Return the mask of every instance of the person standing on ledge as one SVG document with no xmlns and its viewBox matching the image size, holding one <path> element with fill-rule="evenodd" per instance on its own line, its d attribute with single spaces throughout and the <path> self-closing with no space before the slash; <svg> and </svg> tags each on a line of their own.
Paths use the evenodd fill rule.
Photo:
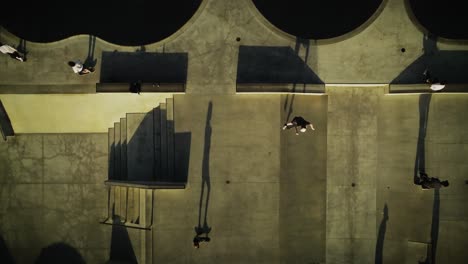
<svg viewBox="0 0 468 264">
<path fill-rule="evenodd" d="M 20 61 L 23 62 L 25 61 L 24 56 L 23 56 L 14 48 L 8 45 L 0 43 L 0 52 L 1 52 L 8 55 L 12 58 Z"/>
<path fill-rule="evenodd" d="M 303 133 L 306 132 L 307 128 L 307 126 L 310 126 L 312 130 L 315 130 L 314 126 L 309 122 L 302 117 L 301 116 L 297 116 L 293 118 L 291 122 L 285 123 L 282 129 L 284 130 L 287 129 L 294 127 L 296 132 L 296 135 L 299 135 L 298 128 L 296 127 L 300 126 L 301 127 L 299 131 Z"/>
<path fill-rule="evenodd" d="M 92 67 L 85 67 L 81 61 L 79 60 L 75 61 L 69 61 L 68 64 L 72 69 L 74 72 L 80 75 L 83 75 L 88 74 L 94 72 L 94 68 Z"/>
</svg>

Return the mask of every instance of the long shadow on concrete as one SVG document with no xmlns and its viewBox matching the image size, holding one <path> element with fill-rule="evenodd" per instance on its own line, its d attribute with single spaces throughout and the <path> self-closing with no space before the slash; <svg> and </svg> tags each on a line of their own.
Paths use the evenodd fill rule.
<svg viewBox="0 0 468 264">
<path fill-rule="evenodd" d="M 65 263 L 76 264 L 85 264 L 85 261 L 81 255 L 76 249 L 65 243 L 59 242 L 60 243 L 55 243 L 48 246 L 42 249 L 40 254 L 35 263 L 38 264 L 61 264 Z"/>
<path fill-rule="evenodd" d="M 213 104 L 210 100 L 208 107 L 205 129 L 204 148 L 202 166 L 202 178 L 199 208 L 198 225 L 195 229 L 197 235 L 204 234 L 202 233 L 208 234 L 211 230 L 207 222 L 207 218 L 209 205 L 210 193 L 211 189 L 209 165 L 210 159 L 211 137 L 212 134 L 211 121 Z M 203 217 L 203 225 L 202 222 L 202 215 Z M 206 196 L 205 193 L 205 187 L 206 189 Z M 201 212 L 204 211 L 204 214 Z"/>
<path fill-rule="evenodd" d="M 145 83 L 186 83 L 187 75 L 188 53 L 164 53 L 134 52 L 121 52 L 115 51 L 113 52 L 103 52 L 102 56 L 102 60 L 100 80 L 101 83 L 132 83 L 138 81 Z"/>
<path fill-rule="evenodd" d="M 13 257 L 10 252 L 6 243 L 1 235 L 0 236 L 0 259 L 1 263 L 6 264 L 14 264 L 15 262 Z"/>
<path fill-rule="evenodd" d="M 85 60 L 84 65 L 86 67 L 95 67 L 97 63 L 97 59 L 94 56 L 96 40 L 96 37 L 91 35 L 89 35 L 88 48 L 88 54 Z"/>
<path fill-rule="evenodd" d="M 384 244 L 386 229 L 386 225 L 389 218 L 388 213 L 388 209 L 387 204 L 385 204 L 383 212 L 383 217 L 381 222 L 379 228 L 376 246 L 375 259 L 375 264 L 382 264 L 383 262 L 383 252 Z"/>
<path fill-rule="evenodd" d="M 170 131 L 174 131 L 175 125 L 175 121 L 163 118 L 166 114 L 166 110 L 158 107 L 146 114 L 130 140 L 115 140 L 109 145 L 108 168 L 108 180 L 137 181 L 149 182 L 153 181 L 179 183 L 187 183 L 188 175 L 189 162 L 191 143 L 191 132 L 182 132 L 174 133 L 173 138 L 163 136 Z M 136 161 L 140 162 L 137 164 L 129 164 Z"/>
<path fill-rule="evenodd" d="M 425 83 L 425 77 L 422 73 L 427 69 L 431 74 L 431 75 L 446 83 L 448 89 L 450 84 L 464 84 L 468 83 L 468 51 L 456 51 L 438 50 L 436 43 L 437 37 L 430 37 L 424 37 L 423 42 L 424 50 L 424 54 L 412 63 L 394 79 L 391 82 L 391 84 L 418 84 Z"/>
<path fill-rule="evenodd" d="M 323 82 L 303 60 L 298 56 L 297 51 L 288 46 L 267 47 L 265 46 L 240 46 L 239 51 L 237 75 L 237 83 L 262 83 L 301 84 L 323 84 Z M 302 43 L 297 42 L 296 46 Z"/>
<path fill-rule="evenodd" d="M 290 119 L 293 111 L 293 110 L 295 94 L 296 92 L 300 92 L 304 93 L 305 91 L 305 84 L 299 85 L 297 83 L 293 83 L 292 91 L 290 92 L 293 94 L 286 94 L 286 98 L 284 103 L 283 106 L 283 110 L 288 112 L 287 113 L 287 117 L 285 121 L 286 124 Z M 301 46 L 305 46 L 306 50 L 305 53 L 304 62 L 304 66 L 305 68 L 309 64 L 307 64 L 309 56 L 310 48 L 310 41 L 308 40 L 303 40 L 299 38 L 296 38 L 296 42 L 294 51 L 297 57 L 298 55 L 299 57 L 299 53 Z"/>
<path fill-rule="evenodd" d="M 431 233 L 430 238 L 431 236 L 431 246 L 427 253 L 426 263 L 435 264 L 436 262 L 436 256 L 438 240 L 439 227 L 440 207 L 440 198 L 439 189 L 434 189 L 433 209 L 432 214 Z"/>
<path fill-rule="evenodd" d="M 431 98 L 433 94 L 421 94 L 419 98 L 419 112 L 420 116 L 419 123 L 419 130 L 417 147 L 415 163 L 414 170 L 414 182 L 415 184 L 419 183 L 419 173 L 425 173 L 425 141 L 427 129 L 428 117 Z"/>
<path fill-rule="evenodd" d="M 111 245 L 110 250 L 109 263 L 138 263 L 132 244 L 127 231 L 126 227 L 120 225 L 121 221 L 119 216 L 113 214 L 114 216 L 112 228 Z"/>
</svg>

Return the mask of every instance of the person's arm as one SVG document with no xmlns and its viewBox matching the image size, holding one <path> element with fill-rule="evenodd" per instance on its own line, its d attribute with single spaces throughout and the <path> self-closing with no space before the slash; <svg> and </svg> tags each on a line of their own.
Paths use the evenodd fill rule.
<svg viewBox="0 0 468 264">
<path fill-rule="evenodd" d="M 312 130 L 315 130 L 314 125 L 313 127 L 312 123 L 309 124 Z"/>
</svg>

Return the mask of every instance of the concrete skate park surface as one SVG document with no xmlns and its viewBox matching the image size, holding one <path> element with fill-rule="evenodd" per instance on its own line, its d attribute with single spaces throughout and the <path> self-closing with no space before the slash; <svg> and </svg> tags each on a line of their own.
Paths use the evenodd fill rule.
<svg viewBox="0 0 468 264">
<path fill-rule="evenodd" d="M 140 230 L 127 229 L 128 249 L 140 260 L 140 252 L 152 251 L 152 263 L 414 263 L 428 258 L 428 251 L 437 263 L 465 263 L 467 256 L 468 218 L 466 213 L 468 169 L 466 165 L 468 96 L 467 92 L 466 42 L 440 39 L 426 41 L 424 28 L 416 23 L 404 0 L 384 0 L 376 13 L 358 28 L 337 38 L 325 40 L 300 40 L 276 28 L 262 16 L 251 1 L 204 0 L 195 14 L 182 28 L 166 39 L 144 46 L 119 46 L 97 38 L 94 49 L 89 50 L 90 36 L 80 35 L 49 43 L 26 42 L 28 60 L 22 63 L 0 53 L 0 98 L 18 134 L 0 145 L 0 254 L 20 263 L 34 263 L 44 249 L 56 244 L 74 250 L 74 256 L 89 263 L 104 263 L 110 259 L 112 244 L 112 227 L 99 224 L 107 214 L 107 192 L 103 182 L 107 179 L 108 145 L 105 129 L 129 112 L 147 112 L 170 96 L 174 98 L 175 132 L 190 132 L 191 139 L 188 182 L 185 190 L 155 190 L 152 245 L 143 244 Z M 95 94 L 96 83 L 108 82 L 109 70 L 103 60 L 114 53 L 143 58 L 163 58 L 180 71 L 175 75 L 164 75 L 160 67 L 146 77 L 155 76 L 185 83 L 185 94 L 161 93 L 130 94 L 126 93 Z M 439 191 L 423 191 L 413 184 L 416 157 L 421 158 L 420 142 L 424 142 L 424 168 L 428 175 L 450 181 L 450 186 Z M 191 246 L 196 226 L 204 221 L 204 207 L 207 188 L 205 163 L 208 156 L 210 191 L 206 220 L 212 240 L 196 250 Z M 430 94 L 422 77 L 423 65 L 432 66 L 457 87 Z M 313 123 L 317 130 L 296 136 L 292 130 L 281 131 L 282 123 L 299 114 Z M 83 76 L 75 75 L 66 63 L 73 59 L 87 60 L 91 52 L 97 72 Z M 21 39 L 0 27 L 0 41 L 16 47 Z M 426 126 L 421 126 L 421 101 L 428 97 Z M 211 137 L 206 135 L 209 102 L 212 102 Z M 271 85 L 286 87 L 274 90 L 291 93 L 269 94 Z M 421 141 L 421 127 L 425 127 L 425 137 Z M 240 86 L 253 88 L 250 93 Z M 306 85 L 320 88 L 307 89 Z"/>
</svg>

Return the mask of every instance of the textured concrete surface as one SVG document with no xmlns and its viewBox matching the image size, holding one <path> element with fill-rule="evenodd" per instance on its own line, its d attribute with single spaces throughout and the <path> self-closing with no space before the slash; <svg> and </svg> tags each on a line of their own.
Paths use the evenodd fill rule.
<svg viewBox="0 0 468 264">
<path fill-rule="evenodd" d="M 148 112 L 167 98 L 172 96 L 172 94 L 163 94 L 157 93 L 147 94 L 101 94 L 57 95 L 31 94 L 30 95 L 4 94 L 0 95 L 0 99 L 4 105 L 16 133 L 104 133 L 117 122 L 128 113 Z"/>
<path fill-rule="evenodd" d="M 423 54 L 423 32 L 414 25 L 405 9 L 405 0 L 387 0 L 369 22 L 351 33 L 336 39 L 321 41 L 299 41 L 271 26 L 258 12 L 250 1 L 205 0 L 194 18 L 181 30 L 167 39 L 144 47 L 147 52 L 188 54 L 186 89 L 189 96 L 176 98 L 175 132 L 190 132 L 191 140 L 188 184 L 186 190 L 156 191 L 153 237 L 153 263 L 408 263 L 420 260 L 425 244 L 430 245 L 436 263 L 465 263 L 468 232 L 467 199 L 467 124 L 465 116 L 468 104 L 467 95 L 435 93 L 431 97 L 424 148 L 425 169 L 429 175 L 449 180 L 451 185 L 437 194 L 433 191 L 423 191 L 412 183 L 420 129 L 419 94 L 386 95 L 387 85 Z M 96 224 L 107 213 L 105 188 L 102 183 L 107 175 L 107 136 L 103 134 L 24 134 L 0 143 L 0 234 L 18 263 L 32 263 L 42 248 L 56 242 L 64 242 L 78 250 L 88 263 L 101 263 L 109 259 L 112 228 Z M 147 112 L 169 95 L 92 95 L 21 95 L 1 94 L 1 98 L 17 132 L 32 133 L 104 132 L 128 112 Z M 94 74 L 83 76 L 75 75 L 65 63 L 72 59 L 86 59 L 89 37 L 82 35 L 49 44 L 27 43 L 28 62 L 21 63 L 0 55 L 0 87 L 11 91 L 13 86 L 28 86 L 27 91 L 32 91 L 35 85 L 53 86 L 53 91 L 91 87 L 101 80 L 101 65 L 103 52 L 141 52 L 142 47 L 123 47 L 97 39 L 94 53 L 98 63 Z M 239 50 L 241 46 L 286 50 L 293 60 L 306 62 L 309 68 L 326 86 L 326 95 L 307 97 L 292 95 L 234 95 L 239 71 Z M 279 129 L 289 115 L 299 114 L 306 116 L 317 127 L 317 132 L 297 136 Z M 212 241 L 195 251 L 191 244 L 197 225 L 204 226 L 205 214 Z M 436 44 L 440 50 L 468 50 L 466 43 L 439 40 Z M 128 230 L 131 250 L 138 253 L 148 249 L 141 246 L 139 233 Z M 18 39 L 0 28 L 0 41 L 16 46 Z M 211 119 L 207 126 L 207 113 L 210 99 L 213 105 Z M 353 86 L 334 85 L 329 83 L 357 84 Z"/>
<path fill-rule="evenodd" d="M 375 190 L 377 174 L 377 134 L 378 106 L 386 88 L 385 86 L 365 87 L 339 87 L 327 86 L 328 102 L 327 165 L 327 263 L 373 263 L 376 232 L 374 226 L 376 214 L 376 194 Z"/>
<path fill-rule="evenodd" d="M 325 83 L 388 83 L 414 61 L 423 54 L 423 32 L 411 21 L 410 16 L 405 7 L 405 0 L 393 0 L 383 1 L 381 7 L 369 21 L 357 29 L 341 37 L 329 40 L 297 42 L 295 38 L 275 28 L 260 14 L 251 1 L 205 0 L 196 14 L 183 28 L 172 36 L 160 42 L 145 46 L 146 52 L 172 53 L 188 53 L 187 93 L 197 93 L 218 94 L 235 92 L 238 53 L 241 45 L 250 46 L 290 47 Z M 142 48 L 118 46 L 97 39 L 94 53 L 97 60 L 97 71 L 94 75 L 80 76 L 73 73 L 66 64 L 69 59 L 85 59 L 88 53 L 88 36 L 80 35 L 56 42 L 47 44 L 27 43 L 28 55 L 28 63 L 19 63 L 6 56 L 1 56 L 0 84 L 93 84 L 100 81 L 102 53 L 116 51 L 133 52 Z M 443 49 L 468 50 L 468 46 L 459 42 L 442 41 L 438 45 Z M 20 41 L 3 29 L 0 33 L 0 40 L 15 45 Z M 405 47 L 405 52 L 400 51 Z"/>
<path fill-rule="evenodd" d="M 468 257 L 465 249 L 468 244 L 467 235 L 468 218 L 465 207 L 468 200 L 466 179 L 467 171 L 466 159 L 468 138 L 466 133 L 467 125 L 464 116 L 468 108 L 468 96 L 461 94 L 433 94 L 430 102 L 425 141 L 424 166 L 428 175 L 449 181 L 450 186 L 440 190 L 439 208 L 435 207 L 435 194 L 433 190 L 424 191 L 418 186 L 412 185 L 417 149 L 420 117 L 419 104 L 421 94 L 411 95 L 386 95 L 382 98 L 379 113 L 378 158 L 377 213 L 387 204 L 389 215 L 383 250 L 383 259 L 392 263 L 402 263 L 414 260 L 414 256 L 396 253 L 413 250 L 410 241 L 435 245 L 435 257 L 436 263 L 464 263 Z M 381 222 L 381 216 L 377 216 L 376 222 Z"/>
</svg>

